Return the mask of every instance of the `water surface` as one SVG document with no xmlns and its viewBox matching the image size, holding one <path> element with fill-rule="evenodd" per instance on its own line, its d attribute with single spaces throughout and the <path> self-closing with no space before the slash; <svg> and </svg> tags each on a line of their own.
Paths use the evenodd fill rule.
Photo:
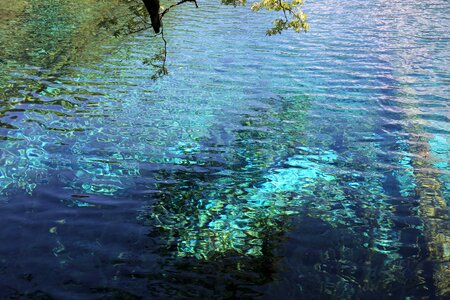
<svg viewBox="0 0 450 300">
<path fill-rule="evenodd" d="M 286 33 L 268 38 L 264 34 L 274 15 L 251 13 L 248 8 L 223 6 L 216 2 L 200 3 L 198 10 L 187 5 L 165 19 L 169 75 L 155 81 L 150 80 L 154 70 L 143 62 L 159 51 L 163 41 L 146 31 L 134 35 L 114 37 L 112 33 L 133 18 L 125 1 L 99 2 L 87 0 L 77 2 L 32 0 L 9 4 L 2 0 L 0 29 L 0 297 L 32 299 L 47 297 L 70 299 L 137 298 L 330 298 L 445 297 L 450 295 L 449 156 L 449 2 L 444 0 L 410 1 L 311 1 L 306 6 L 312 29 L 306 34 Z"/>
</svg>

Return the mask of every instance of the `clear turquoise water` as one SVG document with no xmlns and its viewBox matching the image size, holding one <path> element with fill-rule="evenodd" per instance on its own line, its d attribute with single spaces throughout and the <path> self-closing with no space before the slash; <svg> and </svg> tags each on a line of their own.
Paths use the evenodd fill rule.
<svg viewBox="0 0 450 300">
<path fill-rule="evenodd" d="M 306 7 L 311 22 L 311 32 L 299 35 L 287 32 L 279 37 L 263 36 L 274 15 L 252 14 L 248 9 L 222 6 L 217 3 L 200 3 L 199 10 L 185 6 L 164 22 L 169 43 L 168 67 L 171 74 L 155 82 L 150 80 L 152 69 L 141 62 L 157 52 L 162 42 L 148 32 L 114 39 L 106 32 L 96 35 L 98 21 L 87 23 L 68 2 L 33 0 L 33 7 L 13 17 L 2 19 L 0 63 L 0 295 L 4 298 L 51 297 L 68 299 L 139 298 L 264 298 L 273 299 L 417 297 L 439 295 L 436 273 L 449 262 L 448 242 L 437 245 L 445 250 L 439 260 L 429 252 L 430 242 L 437 233 L 449 237 L 448 209 L 440 202 L 437 227 L 423 211 L 430 208 L 423 197 L 423 188 L 432 177 L 436 195 L 449 203 L 449 46 L 450 4 L 445 0 L 418 1 L 310 1 Z"/>
</svg>

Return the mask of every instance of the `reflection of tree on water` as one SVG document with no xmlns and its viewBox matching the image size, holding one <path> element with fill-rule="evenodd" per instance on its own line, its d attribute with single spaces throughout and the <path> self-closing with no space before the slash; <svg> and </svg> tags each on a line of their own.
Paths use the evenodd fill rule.
<svg viewBox="0 0 450 300">
<path fill-rule="evenodd" d="M 408 169 L 408 192 L 414 196 L 417 200 L 416 209 L 416 214 L 421 220 L 418 234 L 426 246 L 422 249 L 424 253 L 421 255 L 424 262 L 417 270 L 418 276 L 424 277 L 421 273 L 432 273 L 428 276 L 434 280 L 428 283 L 434 289 L 437 296 L 444 297 L 450 294 L 450 270 L 449 266 L 450 258 L 450 227 L 449 210 L 444 195 L 444 187 L 440 180 L 442 177 L 442 170 L 432 164 L 433 160 L 439 161 L 439 153 L 434 152 L 432 146 L 433 138 L 429 137 L 422 127 L 414 122 L 414 117 L 411 112 L 417 113 L 416 107 L 420 107 L 420 101 L 417 100 L 415 95 L 407 94 L 400 96 L 409 98 L 408 104 L 415 108 L 407 110 L 401 104 L 399 107 L 402 111 L 405 122 L 400 130 L 408 133 L 408 138 L 400 142 L 404 151 L 403 154 L 404 167 Z M 405 175 L 396 174 L 399 181 L 405 181 Z M 400 77 L 400 81 L 404 79 Z"/>
<path fill-rule="evenodd" d="M 99 31 L 97 27 L 101 22 L 104 15 L 110 15 L 113 6 L 117 15 L 126 11 L 128 6 L 115 1 L 111 3 L 99 3 L 91 0 L 73 1 L 66 1 L 58 0 L 52 1 L 36 0 L 24 1 L 19 1 L 17 7 L 22 2 L 21 13 L 11 22 L 5 23 L 4 34 L 0 38 L 5 51 L 0 52 L 0 56 L 7 64 L 14 63 L 19 63 L 41 68 L 46 72 L 59 69 L 69 61 L 73 63 L 89 56 L 95 57 L 98 49 L 93 45 L 106 38 L 111 39 L 111 31 L 127 22 L 126 19 L 111 27 L 109 32 Z M 96 9 L 91 9 L 95 2 Z M 85 51 L 88 46 L 90 51 Z"/>
<path fill-rule="evenodd" d="M 277 122 L 281 118 L 286 118 L 287 112 L 272 111 L 261 116 L 267 120 L 257 120 L 261 115 L 254 119 L 250 117 L 242 122 L 238 133 L 229 133 L 222 131 L 224 136 L 203 142 L 201 147 L 190 153 L 179 150 L 182 158 L 181 165 L 193 171 L 191 172 L 185 170 L 161 176 L 177 183 L 170 185 L 161 185 L 158 189 L 166 192 L 153 208 L 154 224 L 164 230 L 171 236 L 185 236 L 178 240 L 173 240 L 177 245 L 181 256 L 194 256 L 198 258 L 207 258 L 231 251 L 240 254 L 258 255 L 261 251 L 260 235 L 264 231 L 270 232 L 271 222 L 277 222 L 274 215 L 266 216 L 263 208 L 276 209 L 269 204 L 262 206 L 249 200 L 249 191 L 254 190 L 254 186 L 259 185 L 269 165 L 275 162 L 277 153 L 285 151 L 279 151 L 290 143 L 272 143 L 273 139 L 283 139 L 282 133 L 270 132 L 270 115 Z M 304 113 L 304 103 L 300 98 L 294 113 L 299 113 L 299 119 Z M 302 124 L 297 126 L 297 136 L 301 135 Z M 255 222 L 260 225 L 246 224 L 249 222 Z M 253 239 L 253 245 L 245 242 Z M 217 137 L 218 130 L 211 134 Z M 261 148 L 260 143 L 266 146 Z"/>
<path fill-rule="evenodd" d="M 284 197 L 295 197 L 289 192 L 283 193 L 283 197 L 277 194 L 280 206 L 273 205 L 276 199 L 266 199 L 266 203 L 261 203 L 255 196 L 250 200 L 250 194 L 258 191 L 257 187 L 264 181 L 268 168 L 278 160 L 278 156 L 294 150 L 294 139 L 281 143 L 287 133 L 300 138 L 303 134 L 304 121 L 308 100 L 300 97 L 289 102 L 282 99 L 272 99 L 265 109 L 258 109 L 254 116 L 248 116 L 237 126 L 227 123 L 235 130 L 214 127 L 210 129 L 211 137 L 201 141 L 199 148 L 179 146 L 179 171 L 158 172 L 156 178 L 168 183 L 158 183 L 153 189 L 163 192 L 151 206 L 151 217 L 145 208 L 140 216 L 141 220 L 153 226 L 152 236 L 159 236 L 164 242 L 160 249 L 163 258 L 164 272 L 171 277 L 163 286 L 182 279 L 187 285 L 192 284 L 203 286 L 213 285 L 217 293 L 222 295 L 254 297 L 259 295 L 255 288 L 244 288 L 245 283 L 261 284 L 270 281 L 276 259 L 273 252 L 280 239 L 289 226 L 288 208 L 283 206 Z M 191 296 L 208 295 L 208 289 L 190 292 L 174 283 L 171 287 L 184 295 Z M 281 129 L 274 126 L 289 120 L 297 120 L 290 127 Z M 217 274 L 226 274 L 226 280 Z M 208 283 L 214 273 L 215 280 Z M 193 271 L 194 277 L 188 275 Z"/>
<path fill-rule="evenodd" d="M 157 229 L 154 233 L 167 242 L 167 246 L 162 248 L 165 255 L 172 253 L 181 261 L 199 259 L 198 264 L 219 264 L 231 257 L 240 257 L 244 261 L 255 262 L 267 260 L 272 261 L 277 248 L 279 238 L 289 231 L 292 215 L 299 215 L 300 220 L 323 223 L 327 232 L 334 232 L 339 238 L 344 236 L 355 243 L 339 242 L 330 246 L 326 241 L 320 242 L 324 247 L 316 262 L 322 269 L 312 272 L 310 283 L 321 281 L 323 285 L 313 284 L 315 292 L 331 293 L 326 284 L 340 285 L 344 293 L 359 295 L 370 291 L 395 290 L 395 286 L 404 280 L 404 270 L 398 250 L 400 246 L 398 234 L 395 230 L 389 197 L 383 189 L 384 178 L 374 163 L 378 145 L 376 135 L 365 138 L 364 148 L 347 149 L 333 146 L 336 140 L 316 142 L 307 137 L 319 134 L 305 132 L 305 115 L 307 104 L 303 98 L 296 98 L 291 101 L 285 99 L 277 100 L 280 104 L 271 104 L 278 109 L 259 113 L 242 121 L 244 127 L 234 133 L 235 137 L 217 139 L 231 141 L 217 147 L 213 139 L 202 142 L 201 147 L 193 152 L 184 152 L 182 165 L 186 167 L 182 172 L 162 173 L 160 177 L 176 183 L 158 184 L 156 190 L 165 191 L 150 208 L 152 212 L 150 219 L 145 214 L 140 217 Z M 311 265 L 303 267 L 297 262 L 298 268 L 309 274 L 313 269 Z M 309 148 L 308 143 L 321 145 Z M 253 270 L 250 262 L 247 271 Z M 331 250 L 335 257 L 329 257 Z"/>
<path fill-rule="evenodd" d="M 13 22 L 2 24 L 5 28 L 5 34 L 0 37 L 3 46 L 8 50 L 0 54 L 5 63 L 0 84 L 0 94 L 4 100 L 0 112 L 0 135 L 2 142 L 0 153 L 0 160 L 2 167 L 0 173 L 0 192 L 6 193 L 17 188 L 25 190 L 30 194 L 38 186 L 48 184 L 58 176 L 62 182 L 70 183 L 74 177 L 59 176 L 60 170 L 70 170 L 82 165 L 91 172 L 91 176 L 115 174 L 114 165 L 96 158 L 86 157 L 74 163 L 69 152 L 80 153 L 79 145 L 92 140 L 94 135 L 87 132 L 87 126 L 94 126 L 95 120 L 106 117 L 111 104 L 100 87 L 91 87 L 92 82 L 104 75 L 95 70 L 87 70 L 83 74 L 66 68 L 69 61 L 72 65 L 86 58 L 90 59 L 108 51 L 101 48 L 102 43 L 114 45 L 112 31 L 123 26 L 128 20 L 130 7 L 128 2 L 119 1 L 112 3 L 96 3 L 96 9 L 91 9 L 94 1 L 86 0 L 77 2 L 32 0 L 19 6 L 21 12 Z M 108 27 L 106 32 L 101 25 L 104 15 L 108 16 L 112 13 L 125 16 L 123 19 Z M 133 175 L 138 171 L 134 165 L 127 164 L 122 171 Z M 97 132 L 100 141 L 102 133 L 100 128 Z M 120 187 L 112 188 L 111 192 L 118 191 Z M 113 183 L 117 180 L 113 175 L 110 181 Z M 93 187 L 92 189 L 101 191 L 101 187 Z M 111 71 L 103 67 L 102 72 Z"/>
</svg>

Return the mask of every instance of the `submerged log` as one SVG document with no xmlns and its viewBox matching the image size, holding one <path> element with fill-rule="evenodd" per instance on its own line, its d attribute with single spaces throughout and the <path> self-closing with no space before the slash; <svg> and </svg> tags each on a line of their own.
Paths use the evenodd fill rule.
<svg viewBox="0 0 450 300">
<path fill-rule="evenodd" d="M 143 1 L 148 12 L 150 16 L 152 26 L 155 32 L 155 33 L 159 33 L 160 31 L 161 24 L 159 12 L 160 6 L 159 0 L 143 0 Z"/>
<path fill-rule="evenodd" d="M 427 243 L 428 256 L 433 265 L 433 278 L 436 296 L 441 297 L 450 297 L 450 228 L 449 209 L 442 193 L 442 183 L 438 180 L 431 164 L 428 158 L 431 151 L 428 141 L 424 138 L 419 137 L 410 151 L 418 155 L 412 162 L 416 183 L 416 193 L 419 198 L 420 204 L 419 212 L 424 224 L 424 232 Z"/>
</svg>

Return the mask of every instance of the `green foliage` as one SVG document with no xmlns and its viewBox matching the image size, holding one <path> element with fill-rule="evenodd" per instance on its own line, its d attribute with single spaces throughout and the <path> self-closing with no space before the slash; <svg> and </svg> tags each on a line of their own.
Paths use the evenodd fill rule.
<svg viewBox="0 0 450 300">
<path fill-rule="evenodd" d="M 267 35 L 281 34 L 281 32 L 287 29 L 291 29 L 297 32 L 306 31 L 310 28 L 307 22 L 307 15 L 301 10 L 305 0 L 293 0 L 289 2 L 278 0 L 260 0 L 252 3 L 250 8 L 257 12 L 263 10 L 273 11 L 282 13 L 281 18 L 278 18 L 273 21 L 273 27 L 267 30 Z M 246 0 L 222 0 L 222 3 L 228 5 L 242 5 L 246 4 Z"/>
<path fill-rule="evenodd" d="M 307 31 L 309 27 L 306 14 L 302 10 L 302 6 L 305 0 L 293 0 L 289 2 L 278 0 L 263 0 L 258 2 L 254 2 L 251 6 L 252 11 L 259 11 L 265 9 L 271 11 L 277 11 L 283 13 L 283 17 L 274 20 L 273 23 L 274 27 L 267 30 L 268 35 L 280 34 L 284 30 L 288 29 L 292 29 L 297 32 L 303 31 Z"/>
</svg>

